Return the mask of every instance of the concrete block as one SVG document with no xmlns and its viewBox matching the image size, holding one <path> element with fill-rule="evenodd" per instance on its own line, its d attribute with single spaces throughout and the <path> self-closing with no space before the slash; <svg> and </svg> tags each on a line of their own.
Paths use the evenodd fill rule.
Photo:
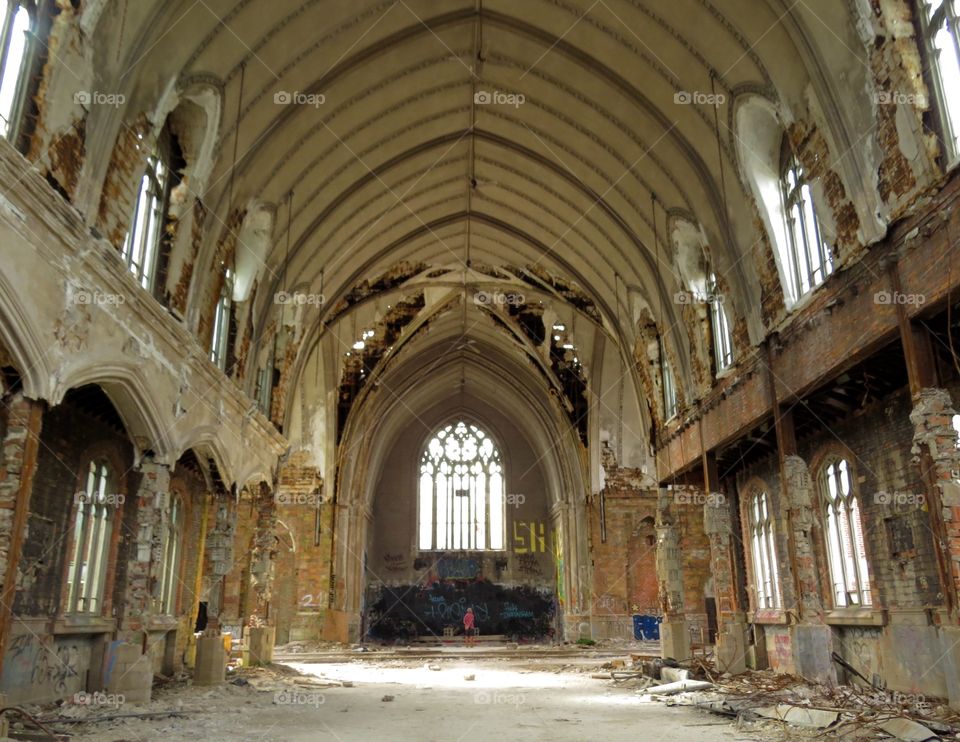
<svg viewBox="0 0 960 742">
<path fill-rule="evenodd" d="M 271 626 L 255 627 L 248 628 L 248 638 L 249 664 L 253 666 L 260 665 L 265 665 L 272 662 L 273 650 L 275 642 L 275 627 Z"/>
<path fill-rule="evenodd" d="M 679 660 L 685 660 L 691 656 L 690 647 L 690 641 L 686 621 L 674 619 L 663 621 L 660 626 L 661 644 L 661 658 L 673 658 Z"/>
<path fill-rule="evenodd" d="M 831 627 L 826 625 L 800 624 L 791 628 L 794 661 L 798 674 L 809 680 L 830 685 L 836 684 L 837 680 L 835 667 L 831 654 L 833 650 L 833 637 Z"/>
<path fill-rule="evenodd" d="M 153 668 L 150 656 L 142 654 L 140 647 L 135 644 L 123 642 L 116 642 L 108 649 L 108 670 L 105 674 L 104 690 L 110 694 L 122 695 L 126 703 L 148 703 L 152 697 Z"/>
<path fill-rule="evenodd" d="M 737 674 L 747 671 L 747 627 L 745 623 L 736 621 L 723 624 L 717 638 L 715 655 L 718 669 L 722 672 L 728 672 L 732 674 Z"/>
<path fill-rule="evenodd" d="M 196 655 L 194 673 L 194 685 L 211 685 L 224 682 L 227 662 L 227 655 L 221 635 L 201 636 L 197 638 L 196 647 Z"/>
</svg>

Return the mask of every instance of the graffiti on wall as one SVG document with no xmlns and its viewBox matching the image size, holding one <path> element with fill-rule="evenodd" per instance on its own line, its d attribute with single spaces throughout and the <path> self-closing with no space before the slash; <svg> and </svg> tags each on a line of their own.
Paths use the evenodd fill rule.
<svg viewBox="0 0 960 742">
<path fill-rule="evenodd" d="M 516 554 L 537 553 L 545 553 L 547 549 L 546 528 L 544 522 L 532 521 L 513 521 L 513 549 Z"/>
</svg>

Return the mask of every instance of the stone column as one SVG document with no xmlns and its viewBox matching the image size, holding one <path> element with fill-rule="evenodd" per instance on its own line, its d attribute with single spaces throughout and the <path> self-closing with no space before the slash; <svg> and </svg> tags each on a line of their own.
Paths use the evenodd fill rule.
<svg viewBox="0 0 960 742">
<path fill-rule="evenodd" d="M 277 539 L 276 535 L 277 513 L 275 500 L 270 486 L 265 483 L 261 483 L 255 500 L 257 517 L 253 540 L 250 571 L 251 586 L 254 596 L 254 605 L 251 617 L 251 626 L 256 621 L 267 621 L 277 554 Z"/>
<path fill-rule="evenodd" d="M 214 521 L 208 531 L 206 543 L 206 572 L 204 576 L 204 591 L 206 595 L 208 608 L 208 631 L 215 631 L 219 633 L 220 594 L 222 590 L 224 577 L 232 570 L 234 540 L 237 514 L 232 502 L 225 496 L 215 496 L 213 505 L 215 509 Z"/>
<path fill-rule="evenodd" d="M 7 430 L 0 451 L 0 577 L 3 581 L 0 594 L 0 667 L 5 655 L 18 574 L 21 548 L 25 535 L 34 475 L 36 468 L 44 406 L 39 402 L 27 398 L 21 393 L 16 393 L 8 402 Z"/>
<path fill-rule="evenodd" d="M 679 541 L 679 533 L 670 510 L 670 493 L 662 490 L 659 495 L 656 524 L 657 536 L 656 566 L 658 579 L 660 601 L 663 618 L 660 629 L 661 637 L 661 653 L 664 658 L 671 657 L 678 660 L 687 659 L 690 655 L 690 641 L 684 609 L 684 592 L 681 556 Z"/>
<path fill-rule="evenodd" d="M 718 669 L 722 672 L 739 673 L 746 670 L 747 628 L 745 617 L 738 603 L 737 594 L 732 520 L 727 499 L 718 493 L 707 497 L 704 507 L 704 528 L 710 542 L 711 570 L 717 607 L 718 631 L 716 645 L 716 658 Z"/>
<path fill-rule="evenodd" d="M 139 634 L 146 630 L 146 624 L 151 616 L 163 612 L 156 593 L 163 568 L 163 539 L 168 519 L 170 472 L 169 466 L 155 462 L 151 456 L 143 460 L 138 468 L 141 478 L 138 490 L 130 494 L 123 508 L 136 510 L 136 534 L 127 563 L 123 603 L 118 608 L 120 637 L 132 641 L 139 641 Z"/>
</svg>

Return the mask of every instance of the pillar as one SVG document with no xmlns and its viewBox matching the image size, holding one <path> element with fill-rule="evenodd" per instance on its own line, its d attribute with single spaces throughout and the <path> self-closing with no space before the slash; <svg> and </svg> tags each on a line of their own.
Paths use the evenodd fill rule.
<svg viewBox="0 0 960 742">
<path fill-rule="evenodd" d="M 21 392 L 13 395 L 8 404 L 7 429 L 0 452 L 0 575 L 3 581 L 0 597 L 0 668 L 5 656 L 15 594 L 21 548 L 25 533 L 36 466 L 43 418 L 43 404 L 27 398 Z"/>
<path fill-rule="evenodd" d="M 679 533 L 670 510 L 670 492 L 660 491 L 656 523 L 657 537 L 656 563 L 661 607 L 663 618 L 660 629 L 661 637 L 661 657 L 684 660 L 690 657 L 690 641 L 684 609 L 684 591 L 681 556 L 679 544 Z"/>
<path fill-rule="evenodd" d="M 710 543 L 711 571 L 717 608 L 718 631 L 715 654 L 718 669 L 722 672 L 738 673 L 746 671 L 747 627 L 744 613 L 740 609 L 737 597 L 733 529 L 729 502 L 716 492 L 716 496 L 707 498 L 704 507 L 704 527 Z"/>
</svg>

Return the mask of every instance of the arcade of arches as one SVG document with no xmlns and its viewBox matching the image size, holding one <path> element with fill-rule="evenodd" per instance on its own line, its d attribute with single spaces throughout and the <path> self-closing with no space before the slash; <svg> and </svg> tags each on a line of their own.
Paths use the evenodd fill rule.
<svg viewBox="0 0 960 742">
<path fill-rule="evenodd" d="M 707 644 L 724 672 L 769 668 L 826 683 L 880 681 L 887 688 L 960 702 L 960 122 L 960 4 L 955 0 L 208 0 L 0 0 L 0 92 L 0 691 L 10 703 L 51 702 L 103 688 L 149 699 L 154 675 L 203 671 L 200 645 L 227 632 L 252 653 L 295 642 L 413 644 L 459 637 L 471 606 L 484 642 L 553 644 L 659 639 L 662 656 L 683 658 Z"/>
</svg>

